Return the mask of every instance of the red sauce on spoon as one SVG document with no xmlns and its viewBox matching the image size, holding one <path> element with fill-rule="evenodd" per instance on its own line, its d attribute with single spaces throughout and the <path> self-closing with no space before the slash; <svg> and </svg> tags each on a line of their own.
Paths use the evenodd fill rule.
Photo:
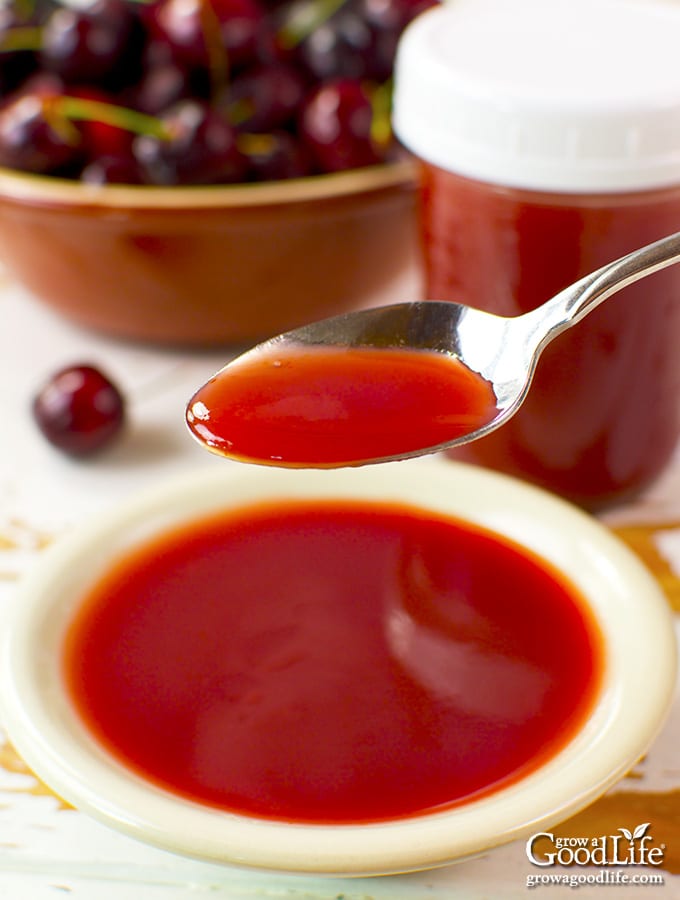
<svg viewBox="0 0 680 900">
<path fill-rule="evenodd" d="M 85 599 L 68 632 L 64 661 L 67 684 L 75 705 L 92 734 L 126 765 L 163 788 L 210 806 L 256 816 L 302 822 L 347 823 L 382 820 L 445 807 L 506 786 L 555 754 L 580 726 L 592 703 L 603 663 L 599 634 L 573 585 L 543 561 L 505 539 L 457 520 L 402 505 L 328 500 L 252 506 L 182 526 L 138 546 L 113 565 Z"/>
<path fill-rule="evenodd" d="M 304 347 L 247 354 L 221 371 L 195 394 L 188 407 L 187 420 L 190 430 L 202 443 L 218 453 L 248 461 L 281 465 L 327 467 L 359 464 L 365 461 L 409 454 L 425 447 L 436 447 L 486 425 L 496 414 L 496 401 L 490 383 L 451 356 L 435 352 L 394 349 Z"/>
</svg>

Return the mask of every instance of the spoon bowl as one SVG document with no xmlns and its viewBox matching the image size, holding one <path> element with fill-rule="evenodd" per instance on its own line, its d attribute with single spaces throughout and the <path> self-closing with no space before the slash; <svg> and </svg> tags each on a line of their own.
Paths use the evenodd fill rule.
<svg viewBox="0 0 680 900">
<path fill-rule="evenodd" d="M 457 303 L 431 300 L 401 303 L 340 315 L 295 329 L 264 342 L 224 367 L 192 398 L 187 409 L 187 422 L 194 435 L 211 450 L 251 461 L 288 465 L 353 465 L 391 461 L 446 450 L 481 438 L 503 425 L 519 409 L 527 395 L 540 354 L 551 341 L 625 286 L 680 260 L 680 232 L 617 259 L 577 281 L 534 310 L 515 317 L 503 317 Z M 422 415 L 441 418 L 443 430 L 414 429 L 404 414 L 401 432 L 420 432 L 402 441 L 362 444 L 362 450 L 332 458 L 315 458 L 314 445 L 323 438 L 357 426 L 385 431 L 382 408 L 388 401 L 398 409 L 401 398 L 399 391 L 389 390 L 395 364 L 406 351 L 449 359 L 453 366 L 444 374 L 442 392 L 446 392 L 446 379 L 450 377 L 451 393 L 462 368 L 476 375 L 491 391 L 495 400 L 476 415 L 455 416 L 455 398 L 444 408 Z M 298 378 L 293 387 L 283 377 L 307 354 L 332 350 L 377 350 L 379 365 L 363 376 L 378 383 L 374 409 L 361 421 L 357 412 L 364 400 L 351 384 L 340 393 L 336 381 Z M 213 388 L 225 386 L 230 399 L 229 414 L 222 417 L 230 429 L 244 408 L 249 421 L 266 421 L 274 444 L 282 430 L 303 428 L 309 450 L 292 458 L 280 453 L 243 452 L 213 424 L 220 419 L 222 394 Z M 291 419 L 287 411 L 297 403 L 302 408 L 316 393 L 318 401 L 307 414 Z M 411 380 L 419 380 L 419 366 L 413 365 Z M 320 372 L 331 356 L 320 354 Z M 375 355 L 354 356 L 375 363 Z M 262 363 L 271 364 L 263 375 Z M 236 384 L 236 398 L 229 393 Z M 256 384 L 249 380 L 254 372 Z"/>
</svg>

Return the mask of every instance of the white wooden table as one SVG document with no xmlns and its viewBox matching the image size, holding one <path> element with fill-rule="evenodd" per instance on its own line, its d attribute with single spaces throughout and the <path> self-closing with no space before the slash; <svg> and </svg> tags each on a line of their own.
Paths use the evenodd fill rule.
<svg viewBox="0 0 680 900">
<path fill-rule="evenodd" d="M 193 467 L 232 464 L 205 454 L 184 431 L 183 408 L 192 391 L 224 362 L 224 353 L 170 352 L 118 343 L 81 331 L 53 315 L 7 281 L 0 281 L 0 621 L 20 576 L 35 564 L 43 547 L 77 523 L 155 481 Z M 290 900 L 473 900 L 526 897 L 528 875 L 545 873 L 529 864 L 523 843 L 512 844 L 485 857 L 458 866 L 404 876 L 373 879 L 325 879 L 255 873 L 193 861 L 151 848 L 122 836 L 64 805 L 31 775 L 6 740 L 0 725 L 0 900 L 53 900 L 64 895 L 89 900 L 189 900 L 206 895 L 212 898 Z M 652 897 L 680 898 L 680 695 L 668 724 L 645 759 L 623 782 L 576 820 L 562 826 L 562 835 L 607 834 L 648 821 L 656 843 L 666 844 L 662 885 L 613 887 L 594 884 L 579 887 L 576 896 L 622 898 Z M 73 462 L 54 451 L 41 439 L 30 416 L 30 400 L 43 378 L 62 365 L 89 360 L 109 371 L 130 399 L 130 427 L 122 440 L 109 453 L 88 462 Z M 621 533 L 645 553 L 680 611 L 680 454 L 676 466 L 638 502 L 605 517 L 608 524 L 636 526 Z M 534 890 L 552 899 L 575 895 L 572 887 L 543 884 Z M 573 874 L 575 870 L 561 867 L 554 874 Z"/>
</svg>

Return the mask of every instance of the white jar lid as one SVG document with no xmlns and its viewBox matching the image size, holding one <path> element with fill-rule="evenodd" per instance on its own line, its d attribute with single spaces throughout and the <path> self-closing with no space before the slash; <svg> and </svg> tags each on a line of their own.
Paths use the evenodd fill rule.
<svg viewBox="0 0 680 900">
<path fill-rule="evenodd" d="M 680 184 L 680 0 L 451 0 L 422 14 L 404 31 L 396 59 L 393 122 L 395 133 L 405 147 L 424 160 L 449 171 L 498 184 L 540 190 L 603 192 L 638 190 Z"/>
</svg>

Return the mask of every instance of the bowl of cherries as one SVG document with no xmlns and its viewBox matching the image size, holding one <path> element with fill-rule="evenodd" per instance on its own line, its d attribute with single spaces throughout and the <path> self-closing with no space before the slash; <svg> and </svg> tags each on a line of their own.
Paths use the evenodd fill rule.
<svg viewBox="0 0 680 900">
<path fill-rule="evenodd" d="M 394 141 L 390 128 L 391 73 L 397 44 L 405 25 L 436 0 L 15 0 L 0 8 L 0 259 L 12 277 L 30 293 L 80 325 L 113 336 L 156 343 L 201 346 L 252 341 L 324 316 L 378 303 L 393 284 L 417 269 L 416 168 Z"/>
</svg>

